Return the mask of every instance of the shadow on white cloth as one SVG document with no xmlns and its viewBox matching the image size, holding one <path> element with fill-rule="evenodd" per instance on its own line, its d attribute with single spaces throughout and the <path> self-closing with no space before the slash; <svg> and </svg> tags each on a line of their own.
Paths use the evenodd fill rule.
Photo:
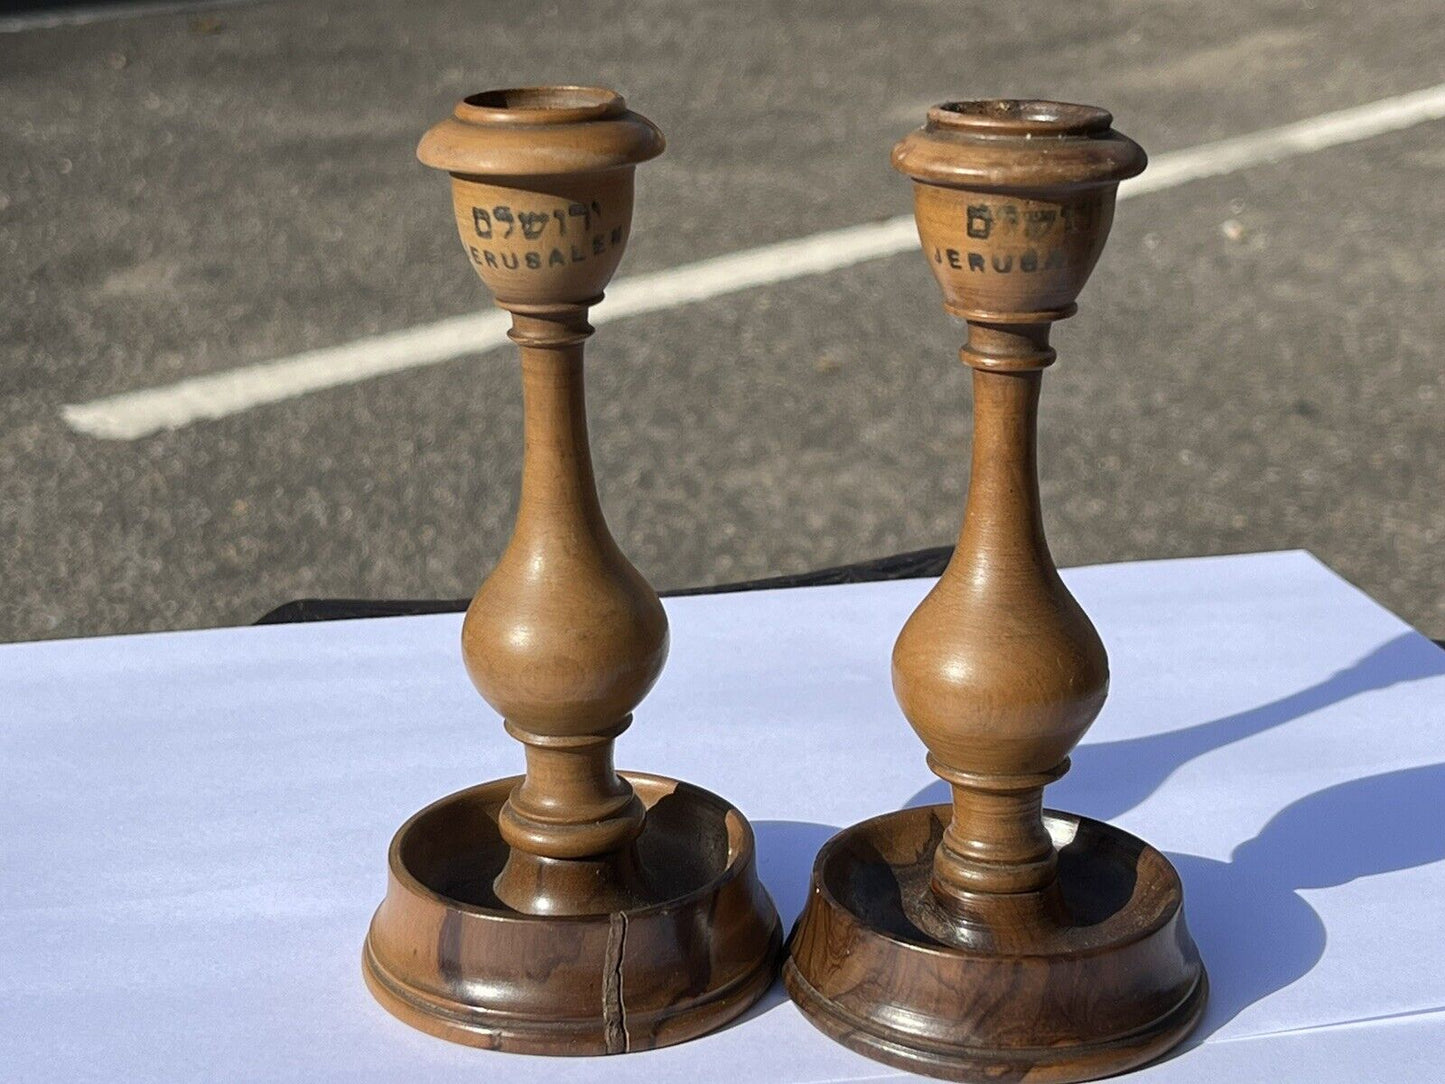
<svg viewBox="0 0 1445 1084">
<path fill-rule="evenodd" d="M 1276 814 L 1255 837 L 1237 846 L 1227 862 L 1181 853 L 1168 854 L 1185 883 L 1186 916 L 1211 976 L 1210 1003 L 1194 1041 L 1202 1041 L 1249 1006 L 1303 977 L 1321 960 L 1328 940 L 1325 924 L 1299 891 L 1340 886 L 1356 879 L 1413 868 L 1445 859 L 1445 832 L 1438 821 L 1445 792 L 1445 763 L 1383 773 L 1341 783 L 1298 799 Z"/>
</svg>

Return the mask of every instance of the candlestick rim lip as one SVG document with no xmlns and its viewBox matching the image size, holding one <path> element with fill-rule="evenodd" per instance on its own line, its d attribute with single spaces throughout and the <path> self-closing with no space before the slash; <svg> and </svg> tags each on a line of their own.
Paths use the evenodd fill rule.
<svg viewBox="0 0 1445 1084">
<path fill-rule="evenodd" d="M 465 96 L 454 108 L 453 116 L 467 123 L 535 125 L 574 123 L 617 116 L 627 111 L 624 96 L 609 88 L 570 84 L 557 84 L 488 89 Z"/>
<path fill-rule="evenodd" d="M 1143 171 L 1148 157 L 1137 143 L 1112 128 L 1112 114 L 1098 107 L 1042 100 L 984 99 L 941 103 L 929 109 L 925 125 L 906 135 L 893 149 L 891 160 L 894 168 L 911 177 L 916 183 L 981 191 L 1004 191 L 1045 196 L 1082 188 L 1114 185 Z"/>
<path fill-rule="evenodd" d="M 931 127 L 975 132 L 984 134 L 1030 136 L 1075 136 L 1107 132 L 1112 127 L 1113 115 L 1100 107 L 1043 99 L 973 99 L 945 101 L 931 107 L 927 114 L 927 125 Z"/>
<path fill-rule="evenodd" d="M 452 114 L 427 131 L 416 148 L 420 162 L 459 177 L 486 178 L 561 176 L 627 168 L 660 155 L 666 146 L 662 133 L 649 119 L 627 108 L 623 96 L 607 88 L 564 85 L 493 89 L 469 95 L 457 104 Z"/>
</svg>

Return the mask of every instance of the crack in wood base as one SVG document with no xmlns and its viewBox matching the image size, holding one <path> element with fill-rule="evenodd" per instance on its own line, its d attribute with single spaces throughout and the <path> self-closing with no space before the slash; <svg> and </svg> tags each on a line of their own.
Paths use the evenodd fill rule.
<svg viewBox="0 0 1445 1084">
<path fill-rule="evenodd" d="M 508 856 L 496 819 L 517 778 L 499 780 L 450 795 L 414 815 L 398 832 L 390 848 L 388 892 L 371 925 L 363 952 L 363 971 L 370 991 L 389 1012 L 422 1031 L 468 1045 L 521 1053 L 599 1055 L 654 1048 L 694 1038 L 739 1016 L 767 990 L 775 975 L 782 939 L 777 913 L 757 877 L 753 834 L 745 818 L 724 800 L 692 785 L 656 776 L 624 773 L 649 811 L 636 848 L 646 899 L 644 905 L 612 913 L 557 917 L 524 914 L 502 906 L 491 885 Z"/>
</svg>

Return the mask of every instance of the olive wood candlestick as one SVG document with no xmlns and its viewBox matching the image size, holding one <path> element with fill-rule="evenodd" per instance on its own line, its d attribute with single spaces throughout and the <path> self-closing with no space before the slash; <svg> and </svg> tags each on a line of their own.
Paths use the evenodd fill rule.
<svg viewBox="0 0 1445 1084">
<path fill-rule="evenodd" d="M 363 962 L 368 985 L 387 1009 L 422 1030 L 472 1045 L 535 1053 L 601 1054 L 663 1046 L 713 1029 L 745 1010 L 770 984 L 781 945 L 779 919 L 757 877 L 752 832 L 742 814 L 715 795 L 672 779 L 614 771 L 612 746 L 661 671 L 668 647 L 667 621 L 656 593 L 616 547 L 598 503 L 588 445 L 583 386 L 583 344 L 592 331 L 586 319 L 620 261 L 631 227 L 634 167 L 663 151 L 661 132 L 609 90 L 580 87 L 538 87 L 475 94 L 426 134 L 417 151 L 423 163 L 450 173 L 457 226 L 472 265 L 514 321 L 510 336 L 521 351 L 525 437 L 520 504 L 513 539 L 469 606 L 463 628 L 463 656 L 472 680 L 526 751 L 526 774 L 454 793 L 417 814 L 398 831 L 390 850 L 388 891 L 368 933 Z"/>
<path fill-rule="evenodd" d="M 905 716 L 928 748 L 928 766 L 952 786 L 952 804 L 899 811 L 844 830 L 817 856 L 808 903 L 793 935 L 783 975 L 791 996 L 817 1026 L 852 1048 L 893 1065 L 949 1079 L 1072 1081 L 1110 1075 L 1150 1060 L 1180 1041 L 1195 1024 L 1206 1000 L 1206 976 L 1183 919 L 1181 881 L 1162 853 L 1106 823 L 1041 808 L 1043 787 L 1068 770 L 1068 755 L 1103 706 L 1109 681 L 1106 652 L 1091 622 L 1060 579 L 1045 542 L 1036 469 L 1037 408 L 1042 372 L 1056 357 L 1048 342 L 1051 323 L 1068 316 L 1108 237 L 1118 183 L 1144 169 L 1146 155 L 1100 109 L 1052 102 L 987 101 L 943 104 L 893 150 L 894 166 L 912 178 L 920 239 L 950 312 L 969 323 L 962 360 L 974 369 L 975 421 L 970 488 L 960 539 L 947 570 L 903 628 L 893 655 L 894 688 Z"/>
</svg>

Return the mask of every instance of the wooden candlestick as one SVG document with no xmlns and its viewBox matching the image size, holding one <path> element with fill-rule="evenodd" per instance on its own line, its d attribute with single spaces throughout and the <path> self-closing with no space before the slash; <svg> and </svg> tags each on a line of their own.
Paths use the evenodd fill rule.
<svg viewBox="0 0 1445 1084">
<path fill-rule="evenodd" d="M 668 647 L 667 620 L 656 593 L 618 549 L 598 503 L 588 445 L 583 384 L 583 345 L 593 330 L 585 320 L 621 260 L 631 225 L 635 165 L 663 151 L 661 132 L 611 91 L 584 87 L 538 87 L 475 94 L 426 134 L 417 152 L 423 163 L 450 172 L 457 225 L 470 261 L 501 307 L 511 312 L 522 364 L 525 440 L 520 504 L 513 538 L 469 607 L 463 628 L 463 658 L 475 685 L 526 750 L 526 776 L 481 785 L 443 799 L 406 822 L 391 844 L 389 890 L 368 935 L 363 968 L 372 991 L 390 1011 L 423 1030 L 469 1044 L 536 1053 L 601 1054 L 667 1045 L 715 1028 L 746 1009 L 770 984 L 781 941 L 777 914 L 756 876 L 753 836 L 744 817 L 720 798 L 675 780 L 614 771 L 612 747 L 661 671 Z"/>
<path fill-rule="evenodd" d="M 1091 107 L 1036 101 L 986 101 L 943 104 L 893 150 L 894 166 L 913 178 L 919 237 L 950 312 L 969 322 L 962 360 L 974 369 L 975 423 L 970 488 L 960 539 L 946 572 L 903 628 L 893 655 L 894 687 L 903 712 L 928 749 L 928 766 L 952 786 L 952 804 L 892 813 L 847 829 L 823 847 L 783 973 L 790 994 L 815 1024 L 854 1049 L 894 1065 L 949 1079 L 1072 1081 L 1110 1075 L 1152 1059 L 1181 1040 L 1198 1020 L 1206 998 L 1206 975 L 1184 923 L 1179 877 L 1161 853 L 1107 824 L 1042 808 L 1042 788 L 1068 770 L 1068 755 L 1101 709 L 1108 687 L 1107 655 L 1095 629 L 1056 572 L 1044 537 L 1036 465 L 1037 408 L 1042 372 L 1056 357 L 1048 342 L 1051 322 L 1068 317 L 1108 237 L 1118 183 L 1144 169 L 1144 151 L 1111 128 L 1111 114 Z"/>
</svg>

